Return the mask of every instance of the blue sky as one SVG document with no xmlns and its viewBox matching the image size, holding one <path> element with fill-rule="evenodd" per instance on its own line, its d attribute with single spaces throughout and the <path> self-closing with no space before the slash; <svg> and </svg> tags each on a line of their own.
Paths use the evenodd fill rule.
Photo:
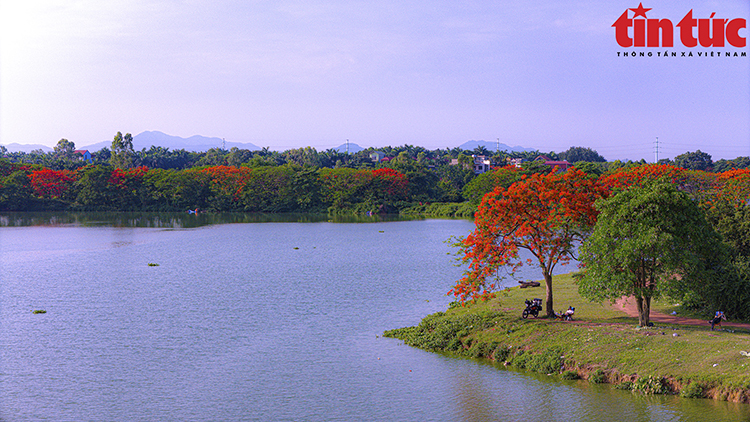
<svg viewBox="0 0 750 422">
<path fill-rule="evenodd" d="M 343 144 L 347 139 L 364 147 L 407 144 L 435 148 L 453 147 L 469 140 L 485 140 L 560 152 L 574 145 L 594 148 L 607 159 L 654 159 L 654 141 L 659 137 L 661 159 L 700 149 L 716 159 L 750 155 L 750 57 L 617 57 L 617 52 L 636 51 L 748 52 L 750 48 L 623 48 L 616 44 L 612 23 L 627 9 L 639 7 L 635 1 L 367 1 L 104 1 L 84 0 L 74 1 L 0 0 L 0 144 L 20 143 L 53 146 L 63 137 L 83 146 L 110 139 L 119 131 L 137 134 L 150 129 L 185 137 L 198 134 L 282 150 L 307 146 L 323 150 Z M 750 18 L 750 4 L 747 0 L 703 1 L 651 1 L 644 2 L 649 18 L 668 18 L 675 24 L 692 8 L 694 17 Z M 747 27 L 738 34 L 749 39 Z"/>
</svg>

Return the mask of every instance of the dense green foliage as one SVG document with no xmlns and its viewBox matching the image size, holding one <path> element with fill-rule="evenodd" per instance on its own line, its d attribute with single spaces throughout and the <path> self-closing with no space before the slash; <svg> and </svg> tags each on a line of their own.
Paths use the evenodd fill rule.
<svg viewBox="0 0 750 422">
<path fill-rule="evenodd" d="M 660 181 L 641 187 L 632 187 L 596 204 L 600 213 L 592 234 L 580 249 L 580 258 L 584 268 L 579 283 L 581 294 L 590 299 L 600 300 L 607 299 L 615 300 L 623 296 L 635 296 L 639 311 L 639 323 L 644 326 L 648 325 L 651 300 L 665 294 L 674 297 L 680 297 L 704 283 L 712 267 L 719 265 L 725 253 L 719 236 L 708 223 L 698 205 L 683 192 L 678 191 L 670 182 Z"/>
<path fill-rule="evenodd" d="M 606 162 L 606 159 L 590 148 L 580 147 L 572 147 L 567 150 L 559 154 L 559 159 L 568 161 L 572 163 L 581 162 Z"/>
</svg>

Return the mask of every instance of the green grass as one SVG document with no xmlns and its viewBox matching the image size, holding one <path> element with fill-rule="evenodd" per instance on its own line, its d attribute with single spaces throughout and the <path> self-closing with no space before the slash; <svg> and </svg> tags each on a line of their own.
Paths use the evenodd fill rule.
<svg viewBox="0 0 750 422">
<path fill-rule="evenodd" d="M 570 274 L 553 278 L 555 309 L 559 311 L 573 305 L 576 309 L 575 322 L 563 322 L 545 318 L 523 320 L 520 316 L 525 307 L 523 299 L 544 298 L 544 287 L 523 289 L 513 288 L 501 292 L 496 299 L 464 307 L 460 306 L 426 317 L 419 326 L 389 331 L 384 335 L 400 338 L 412 346 L 464 356 L 489 358 L 525 369 L 546 372 L 559 360 L 558 374 L 573 370 L 586 380 L 593 373 L 598 383 L 605 379 L 615 384 L 630 380 L 634 389 L 646 393 L 660 392 L 658 382 L 663 379 L 667 390 L 676 393 L 688 388 L 683 395 L 693 397 L 700 396 L 742 401 L 750 398 L 750 358 L 741 355 L 740 351 L 750 351 L 750 334 L 741 330 L 733 332 L 710 332 L 708 324 L 704 327 L 657 324 L 647 329 L 637 329 L 637 319 L 627 316 L 614 305 L 589 302 L 580 296 Z M 665 302 L 654 309 L 670 309 Z"/>
</svg>

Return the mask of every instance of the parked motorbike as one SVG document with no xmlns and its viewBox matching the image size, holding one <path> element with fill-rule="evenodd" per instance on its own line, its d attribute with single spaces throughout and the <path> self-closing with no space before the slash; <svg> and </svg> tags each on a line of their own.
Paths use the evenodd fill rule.
<svg viewBox="0 0 750 422">
<path fill-rule="evenodd" d="M 534 301 L 525 300 L 526 308 L 522 313 L 522 318 L 525 319 L 530 315 L 534 316 L 536 318 L 538 317 L 539 313 L 542 309 L 542 299 L 536 298 L 532 300 Z"/>
</svg>

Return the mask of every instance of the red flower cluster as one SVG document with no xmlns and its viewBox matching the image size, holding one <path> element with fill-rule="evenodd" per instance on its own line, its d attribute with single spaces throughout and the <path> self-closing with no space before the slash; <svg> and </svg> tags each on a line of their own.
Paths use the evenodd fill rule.
<svg viewBox="0 0 750 422">
<path fill-rule="evenodd" d="M 30 182 L 35 194 L 40 197 L 51 198 L 56 198 L 60 197 L 71 188 L 72 184 L 76 179 L 75 172 L 67 170 L 62 170 L 58 171 L 49 169 L 35 170 L 29 174 Z"/>
</svg>

